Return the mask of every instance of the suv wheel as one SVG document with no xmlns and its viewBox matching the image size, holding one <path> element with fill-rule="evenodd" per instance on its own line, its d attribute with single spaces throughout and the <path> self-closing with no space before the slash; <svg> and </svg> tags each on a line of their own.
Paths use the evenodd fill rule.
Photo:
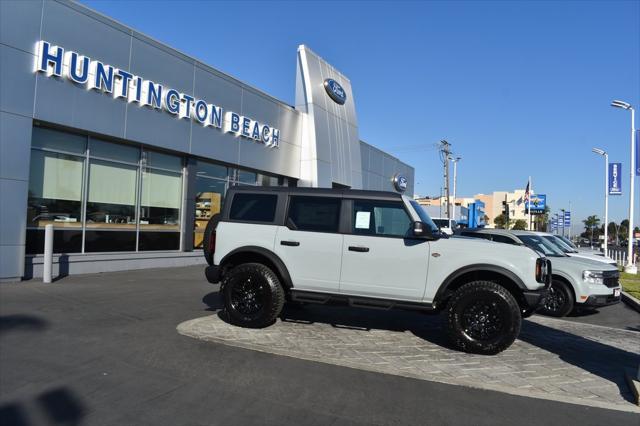
<svg viewBox="0 0 640 426">
<path fill-rule="evenodd" d="M 538 313 L 556 317 L 563 317 L 567 315 L 572 311 L 574 304 L 574 299 L 573 292 L 565 282 L 558 280 L 553 280 L 548 292 Z"/>
<path fill-rule="evenodd" d="M 474 281 L 464 285 L 455 292 L 448 305 L 448 333 L 451 341 L 456 348 L 466 352 L 490 355 L 497 354 L 510 346 L 519 334 L 521 325 L 521 313 L 518 303 L 507 289 L 495 283 L 487 281 Z"/>
<path fill-rule="evenodd" d="M 244 327 L 258 328 L 267 326 L 274 322 L 282 310 L 284 302 L 284 291 L 276 274 L 269 268 L 264 265 L 256 263 L 247 263 L 235 267 L 225 274 L 222 285 L 222 292 L 225 308 L 230 318 L 233 323 Z"/>
<path fill-rule="evenodd" d="M 212 250 L 211 239 L 217 225 L 220 220 L 220 214 L 214 214 L 210 219 L 206 226 L 203 237 L 203 250 L 204 256 L 208 264 L 211 265 L 213 264 L 213 256 L 214 254 Z"/>
</svg>

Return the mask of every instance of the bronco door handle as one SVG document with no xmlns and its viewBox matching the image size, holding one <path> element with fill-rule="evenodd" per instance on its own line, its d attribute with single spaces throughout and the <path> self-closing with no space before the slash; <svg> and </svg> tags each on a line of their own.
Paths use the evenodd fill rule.
<svg viewBox="0 0 640 426">
<path fill-rule="evenodd" d="M 348 249 L 349 251 L 360 252 L 369 252 L 369 248 L 368 247 L 356 246 L 349 246 Z"/>
<path fill-rule="evenodd" d="M 300 244 L 300 242 L 294 241 L 284 241 L 284 240 L 280 242 L 281 245 L 286 246 L 299 246 Z"/>
</svg>

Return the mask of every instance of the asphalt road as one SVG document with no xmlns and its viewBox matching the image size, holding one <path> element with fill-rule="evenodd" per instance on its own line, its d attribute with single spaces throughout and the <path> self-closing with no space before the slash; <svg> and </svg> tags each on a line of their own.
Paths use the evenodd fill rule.
<svg viewBox="0 0 640 426">
<path fill-rule="evenodd" d="M 0 286 L 0 424 L 17 426 L 43 424 L 94 425 L 155 425 L 270 424 L 274 425 L 419 424 L 528 425 L 551 424 L 574 425 L 638 425 L 639 414 L 561 403 L 369 372 L 203 342 L 179 335 L 174 327 L 181 322 L 209 314 L 219 306 L 215 288 L 204 281 L 201 267 L 190 267 L 68 277 L 50 285 L 35 282 Z"/>
<path fill-rule="evenodd" d="M 570 321 L 610 327 L 636 331 L 640 332 L 640 313 L 627 306 L 623 301 L 618 304 L 604 307 L 593 310 L 580 311 L 569 315 L 564 319 Z"/>
</svg>

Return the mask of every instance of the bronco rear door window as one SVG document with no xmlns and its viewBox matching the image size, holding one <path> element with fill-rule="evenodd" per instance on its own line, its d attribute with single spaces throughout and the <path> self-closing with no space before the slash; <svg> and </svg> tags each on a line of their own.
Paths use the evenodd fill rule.
<svg viewBox="0 0 640 426">
<path fill-rule="evenodd" d="M 239 193 L 234 196 L 230 210 L 229 216 L 231 220 L 239 221 L 268 223 L 274 221 L 277 203 L 277 194 L 263 194 Z"/>
</svg>

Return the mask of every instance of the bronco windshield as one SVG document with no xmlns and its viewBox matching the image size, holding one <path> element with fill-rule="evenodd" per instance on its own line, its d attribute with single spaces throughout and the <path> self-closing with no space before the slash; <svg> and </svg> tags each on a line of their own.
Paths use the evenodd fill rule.
<svg viewBox="0 0 640 426">
<path fill-rule="evenodd" d="M 557 235 L 555 236 L 563 241 L 570 247 L 577 252 L 578 247 L 568 238 L 564 236 Z"/>
<path fill-rule="evenodd" d="M 431 228 L 432 232 L 439 232 L 439 228 L 433 221 L 426 211 L 422 207 L 417 201 L 411 200 L 410 203 L 422 222 L 426 224 Z"/>
<path fill-rule="evenodd" d="M 559 248 L 554 244 L 544 238 L 544 237 L 536 235 L 518 235 L 517 237 L 527 246 L 537 251 L 542 253 L 546 256 L 551 257 L 566 257 L 567 255 Z"/>
<path fill-rule="evenodd" d="M 556 236 L 552 235 L 542 237 L 549 241 L 553 244 L 555 245 L 565 253 L 577 253 L 577 251 L 572 248 L 568 245 L 563 240 Z"/>
</svg>

